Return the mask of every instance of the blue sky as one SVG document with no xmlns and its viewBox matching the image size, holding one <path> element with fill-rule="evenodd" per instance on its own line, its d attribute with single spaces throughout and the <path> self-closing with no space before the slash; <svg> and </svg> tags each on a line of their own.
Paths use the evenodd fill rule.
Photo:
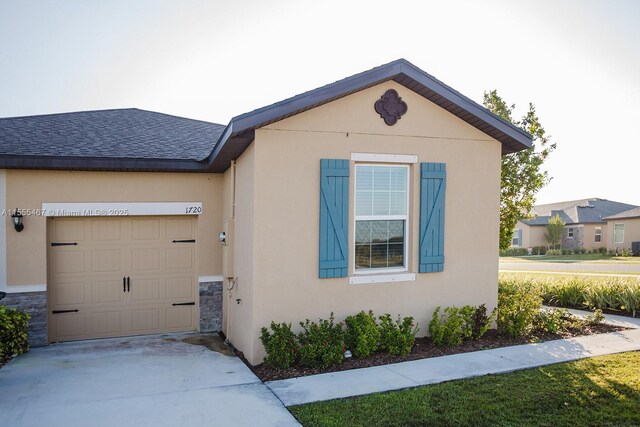
<svg viewBox="0 0 640 427">
<path fill-rule="evenodd" d="M 640 193 L 637 189 L 639 139 L 636 124 L 640 122 L 640 0 L 438 1 L 236 1 L 68 1 L 0 1 L 0 117 L 96 109 L 136 107 L 225 124 L 233 116 L 402 57 L 480 103 L 484 91 L 495 89 L 522 114 L 530 101 L 534 103 L 545 128 L 559 147 L 545 166 L 554 180 L 537 196 L 540 203 L 597 196 L 640 205 Z"/>
</svg>

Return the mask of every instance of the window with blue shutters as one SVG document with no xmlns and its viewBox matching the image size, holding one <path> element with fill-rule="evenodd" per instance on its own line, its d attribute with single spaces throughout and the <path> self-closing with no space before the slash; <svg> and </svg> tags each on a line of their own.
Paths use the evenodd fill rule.
<svg viewBox="0 0 640 427">
<path fill-rule="evenodd" d="M 420 184 L 420 223 L 419 246 L 419 266 L 418 270 L 420 273 L 439 272 L 444 271 L 444 235 L 446 179 L 446 165 L 442 163 L 421 163 Z"/>
<path fill-rule="evenodd" d="M 349 160 L 329 159 L 322 159 L 320 165 L 320 206 L 319 229 L 319 278 L 327 278 L 346 277 L 348 273 L 348 239 L 349 191 Z"/>
</svg>

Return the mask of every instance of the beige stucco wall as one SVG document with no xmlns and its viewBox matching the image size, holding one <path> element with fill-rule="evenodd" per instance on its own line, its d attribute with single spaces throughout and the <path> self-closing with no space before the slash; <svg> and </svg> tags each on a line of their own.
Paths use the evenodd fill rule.
<svg viewBox="0 0 640 427">
<path fill-rule="evenodd" d="M 362 310 L 414 316 L 419 323 L 422 336 L 426 333 L 428 320 L 436 306 L 486 304 L 490 310 L 497 304 L 500 143 L 411 91 L 393 82 L 388 82 L 257 130 L 252 152 L 246 153 L 238 160 L 235 230 L 235 272 L 238 279 L 237 297 L 243 302 L 230 308 L 232 341 L 247 357 L 251 363 L 260 363 L 265 353 L 258 339 L 259 329 L 272 321 L 296 323 L 305 319 L 327 318 L 332 310 L 338 320 Z M 353 152 L 404 154 L 418 155 L 420 162 L 445 162 L 447 169 L 444 273 L 418 273 L 416 281 L 393 283 L 349 285 L 348 278 L 318 279 L 319 163 L 322 158 L 350 159 Z M 418 255 L 419 193 L 419 163 L 410 167 L 411 198 L 409 236 L 410 252 L 409 272 L 417 272 Z M 395 88 L 408 106 L 408 111 L 394 127 L 386 126 L 373 109 L 374 102 L 389 88 Z M 353 185 L 354 163 L 351 161 L 349 243 L 353 244 Z M 244 294 L 246 287 L 253 288 L 254 305 Z M 238 318 L 251 327 L 236 329 Z M 353 272 L 353 251 L 349 260 L 349 271 Z"/>
<path fill-rule="evenodd" d="M 222 275 L 222 249 L 216 238 L 217 234 L 222 228 L 222 174 L 146 173 L 59 171 L 6 170 L 6 205 L 11 208 L 30 209 L 41 209 L 42 203 L 65 202 L 166 202 L 187 201 L 202 202 L 203 210 L 197 221 L 198 263 L 198 275 Z M 24 230 L 17 234 L 8 222 L 6 238 L 7 250 L 7 285 L 41 285 L 47 283 L 47 247 L 46 218 L 41 216 L 26 216 L 24 220 Z M 4 217 L 5 222 L 12 219 Z"/>
<path fill-rule="evenodd" d="M 632 246 L 631 242 L 640 241 L 640 218 L 630 218 L 626 219 L 609 220 L 606 225 L 606 236 L 607 248 L 612 249 L 630 249 Z M 614 243 L 614 224 L 624 224 L 624 241 L 621 243 Z"/>
<path fill-rule="evenodd" d="M 549 246 L 545 236 L 546 231 L 546 227 L 542 226 L 530 226 L 520 221 L 516 223 L 515 229 L 522 229 L 522 243 L 521 247 L 528 248 L 532 248 L 536 246 Z"/>
<path fill-rule="evenodd" d="M 583 247 L 589 249 L 594 249 L 608 246 L 607 245 L 607 228 L 606 224 L 583 224 Z M 601 242 L 595 242 L 595 231 L 597 227 L 601 227 L 602 232 Z"/>
</svg>

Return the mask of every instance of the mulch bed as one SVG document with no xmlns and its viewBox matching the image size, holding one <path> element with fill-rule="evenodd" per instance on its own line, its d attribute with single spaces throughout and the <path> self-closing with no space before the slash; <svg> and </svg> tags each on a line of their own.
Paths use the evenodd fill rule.
<svg viewBox="0 0 640 427">
<path fill-rule="evenodd" d="M 543 333 L 537 333 L 526 337 L 512 338 L 499 334 L 497 330 L 490 330 L 478 341 L 466 341 L 458 347 L 435 346 L 429 337 L 417 338 L 412 352 L 405 357 L 393 356 L 383 353 L 378 353 L 363 359 L 349 358 L 339 365 L 328 369 L 297 367 L 286 369 L 274 369 L 263 364 L 252 366 L 248 363 L 241 353 L 237 354 L 253 372 L 263 381 L 279 380 L 310 375 L 383 365 L 414 360 L 495 348 L 574 337 L 578 336 L 612 332 L 629 329 L 605 324 L 599 324 L 594 326 L 575 329 L 557 334 Z"/>
</svg>

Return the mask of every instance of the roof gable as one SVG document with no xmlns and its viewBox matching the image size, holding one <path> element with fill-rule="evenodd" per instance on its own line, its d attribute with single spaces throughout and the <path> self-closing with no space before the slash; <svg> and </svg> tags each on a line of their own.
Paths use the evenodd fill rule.
<svg viewBox="0 0 640 427">
<path fill-rule="evenodd" d="M 553 218 L 557 214 L 568 224 L 604 223 L 607 218 L 636 207 L 634 205 L 597 198 L 584 199 L 534 206 L 532 213 L 535 218 L 521 221 L 528 225 L 547 225 L 550 218 Z"/>
</svg>

